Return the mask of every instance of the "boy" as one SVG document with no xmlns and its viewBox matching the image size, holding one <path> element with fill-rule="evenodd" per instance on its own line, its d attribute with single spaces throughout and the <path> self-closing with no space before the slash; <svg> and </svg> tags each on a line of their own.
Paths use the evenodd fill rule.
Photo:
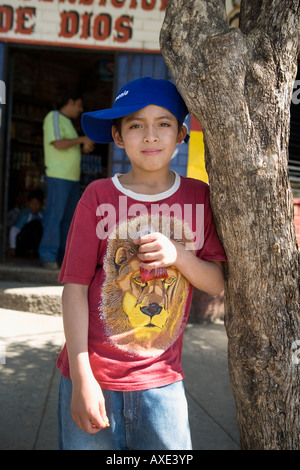
<svg viewBox="0 0 300 470">
<path fill-rule="evenodd" d="M 43 232 L 43 212 L 42 207 L 44 200 L 44 195 L 43 191 L 39 189 L 35 189 L 29 193 L 27 207 L 21 211 L 14 222 L 9 234 L 9 252 L 11 256 L 24 256 L 28 255 L 37 257 L 39 245 Z"/>
<path fill-rule="evenodd" d="M 129 449 L 134 450 L 191 449 L 186 401 L 182 384 L 183 374 L 180 363 L 184 328 L 191 303 L 192 285 L 211 294 L 216 294 L 224 290 L 222 263 L 227 259 L 217 236 L 210 212 L 208 186 L 203 182 L 181 177 L 169 169 L 171 157 L 177 145 L 188 139 L 187 130 L 183 123 L 188 111 L 175 86 L 166 80 L 156 80 L 147 77 L 130 82 L 121 89 L 112 108 L 83 114 L 82 124 L 85 134 L 96 142 L 115 142 L 120 148 L 124 148 L 131 162 L 131 170 L 126 174 L 93 182 L 86 190 L 78 206 L 71 225 L 66 252 L 59 279 L 64 284 L 63 311 L 66 344 L 57 361 L 62 374 L 59 405 L 60 433 L 60 449 Z"/>
</svg>

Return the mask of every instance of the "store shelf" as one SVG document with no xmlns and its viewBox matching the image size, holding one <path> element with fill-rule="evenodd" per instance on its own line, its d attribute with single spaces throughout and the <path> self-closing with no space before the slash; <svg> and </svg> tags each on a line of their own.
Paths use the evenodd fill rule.
<svg viewBox="0 0 300 470">
<path fill-rule="evenodd" d="M 16 121 L 27 122 L 39 124 L 43 125 L 43 119 L 34 118 L 30 118 L 27 116 L 25 116 L 15 115 L 13 113 L 12 118 L 12 119 Z"/>
</svg>

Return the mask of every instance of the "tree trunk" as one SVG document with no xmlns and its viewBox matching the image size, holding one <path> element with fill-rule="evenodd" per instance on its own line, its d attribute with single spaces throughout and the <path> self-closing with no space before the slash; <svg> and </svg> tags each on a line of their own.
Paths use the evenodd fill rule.
<svg viewBox="0 0 300 470">
<path fill-rule="evenodd" d="M 257 0 L 241 2 L 240 28 L 228 29 L 223 0 L 169 0 L 161 33 L 161 46 L 165 60 L 190 111 L 202 124 L 205 144 L 205 156 L 211 191 L 211 204 L 218 232 L 227 254 L 225 301 L 225 322 L 228 339 L 228 353 L 230 374 L 237 410 L 237 418 L 242 449 L 300 449 L 300 369 L 298 358 L 300 339 L 299 293 L 299 255 L 294 226 L 293 199 L 288 176 L 288 145 L 290 122 L 289 113 L 298 54 L 298 35 L 300 8 L 300 0 Z"/>
</svg>

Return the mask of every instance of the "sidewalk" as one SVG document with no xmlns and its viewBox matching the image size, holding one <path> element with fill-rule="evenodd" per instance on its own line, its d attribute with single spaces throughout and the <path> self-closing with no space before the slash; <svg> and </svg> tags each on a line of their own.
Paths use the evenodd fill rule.
<svg viewBox="0 0 300 470">
<path fill-rule="evenodd" d="M 59 375 L 55 365 L 57 356 L 64 341 L 61 316 L 38 314 L 0 308 L 0 362 L 7 362 L 0 365 L 1 376 L 0 389 L 1 396 L 0 407 L 1 428 L 0 433 L 0 450 L 56 450 L 56 410 Z M 186 328 L 183 355 L 183 366 L 186 374 L 185 385 L 189 406 L 190 420 L 194 450 L 239 450 L 239 440 L 235 417 L 235 406 L 229 379 L 227 363 L 227 340 L 223 324 L 202 325 L 189 323 Z"/>
</svg>

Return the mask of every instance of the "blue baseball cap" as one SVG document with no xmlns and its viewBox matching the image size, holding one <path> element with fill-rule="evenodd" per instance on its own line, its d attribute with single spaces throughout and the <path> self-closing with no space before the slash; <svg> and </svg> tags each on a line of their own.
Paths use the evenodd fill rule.
<svg viewBox="0 0 300 470">
<path fill-rule="evenodd" d="M 90 112 L 83 113 L 81 119 L 82 128 L 85 134 L 92 140 L 99 143 L 106 143 L 113 142 L 113 138 L 111 132 L 111 128 L 113 124 L 113 120 L 133 113 L 149 105 L 157 105 L 165 108 L 175 115 L 182 125 L 188 113 L 188 110 L 182 98 L 174 84 L 167 80 L 161 79 L 154 79 L 150 77 L 144 77 L 132 81 L 123 86 L 117 95 L 112 108 Z M 189 136 L 187 135 L 184 142 L 188 142 Z"/>
</svg>

